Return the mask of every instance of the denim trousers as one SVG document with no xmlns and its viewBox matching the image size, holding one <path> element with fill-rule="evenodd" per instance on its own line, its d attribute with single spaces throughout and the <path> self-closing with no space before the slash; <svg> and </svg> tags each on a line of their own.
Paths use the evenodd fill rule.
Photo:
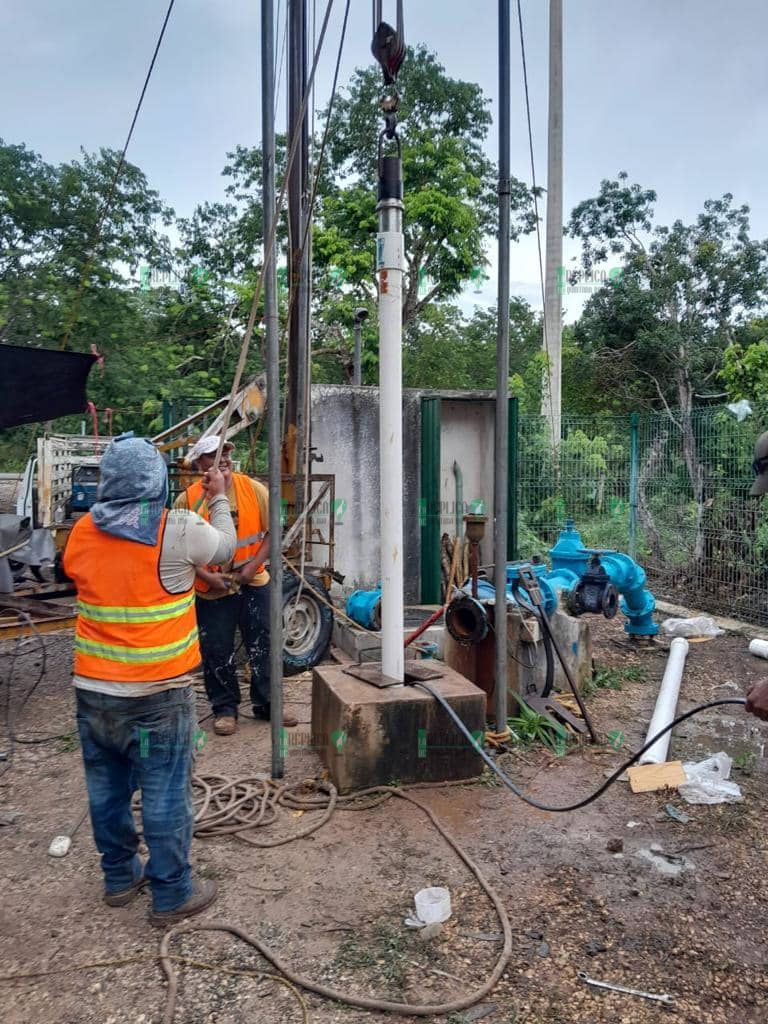
<svg viewBox="0 0 768 1024">
<path fill-rule="evenodd" d="M 253 707 L 264 707 L 270 702 L 269 584 L 259 587 L 243 586 L 238 593 L 211 600 L 196 599 L 196 609 L 206 691 L 215 716 L 223 715 L 237 717 L 240 693 L 235 660 L 235 638 L 238 628 L 243 639 L 251 672 L 250 697 Z"/>
<path fill-rule="evenodd" d="M 139 841 L 131 808 L 133 792 L 141 789 L 143 833 L 150 857 L 143 870 L 150 883 L 154 911 L 175 910 L 193 894 L 189 857 L 193 824 L 192 777 L 193 734 L 196 727 L 195 698 L 191 687 L 182 687 L 143 697 L 113 696 L 76 688 L 77 718 L 92 825 L 108 893 L 119 893 L 141 878 L 142 868 L 138 853 Z"/>
</svg>

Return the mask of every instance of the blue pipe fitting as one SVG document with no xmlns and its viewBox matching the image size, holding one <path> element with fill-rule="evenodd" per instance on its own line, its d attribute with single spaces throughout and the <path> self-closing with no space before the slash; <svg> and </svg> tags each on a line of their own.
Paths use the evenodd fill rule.
<svg viewBox="0 0 768 1024">
<path fill-rule="evenodd" d="M 655 601 L 653 595 L 645 588 L 646 573 L 629 555 L 609 550 L 591 549 L 585 547 L 572 519 L 567 519 L 565 528 L 560 532 L 557 542 L 549 552 L 552 562 L 552 570 L 548 577 L 549 583 L 556 589 L 572 592 L 580 579 L 587 570 L 591 557 L 597 555 L 611 583 L 621 595 L 620 608 L 628 620 L 625 624 L 625 633 L 636 636 L 652 636 L 657 634 L 659 627 L 653 620 Z"/>
<path fill-rule="evenodd" d="M 346 613 L 351 619 L 364 628 L 376 630 L 381 628 L 381 586 L 373 590 L 356 590 L 348 597 L 345 608 Z"/>
</svg>

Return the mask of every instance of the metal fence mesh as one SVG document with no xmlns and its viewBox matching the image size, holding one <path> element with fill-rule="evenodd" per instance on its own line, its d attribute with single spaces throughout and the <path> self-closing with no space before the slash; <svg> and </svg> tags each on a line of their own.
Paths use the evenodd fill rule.
<svg viewBox="0 0 768 1024">
<path fill-rule="evenodd" d="M 545 423 L 540 417 L 521 416 L 518 440 L 519 504 L 519 554 L 526 558 L 551 546 L 567 516 L 574 519 L 586 545 L 630 552 L 644 566 L 656 597 L 768 626 L 768 504 L 749 496 L 753 445 L 768 410 L 759 411 L 741 423 L 725 407 L 695 409 L 687 418 L 677 411 L 627 416 L 565 417 L 559 460 L 554 458 Z"/>
</svg>

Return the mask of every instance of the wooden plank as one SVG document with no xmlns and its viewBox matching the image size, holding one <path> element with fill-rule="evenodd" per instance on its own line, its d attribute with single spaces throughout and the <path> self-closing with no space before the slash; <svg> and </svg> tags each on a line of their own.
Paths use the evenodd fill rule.
<svg viewBox="0 0 768 1024">
<path fill-rule="evenodd" d="M 665 788 L 675 788 L 685 783 L 686 778 L 682 763 L 678 761 L 634 766 L 627 771 L 631 789 L 635 793 L 656 791 Z"/>
<path fill-rule="evenodd" d="M 0 597 L 0 608 L 11 611 L 21 611 L 27 613 L 33 618 L 44 618 L 59 617 L 73 614 L 75 610 L 74 602 L 66 604 L 61 602 L 38 600 L 3 593 Z"/>
<path fill-rule="evenodd" d="M 47 633 L 73 629 L 77 620 L 75 615 L 67 617 L 44 619 L 38 620 L 34 625 L 34 629 L 28 622 L 16 620 L 8 621 L 0 619 L 0 643 L 21 637 L 29 637 L 41 633 Z"/>
</svg>

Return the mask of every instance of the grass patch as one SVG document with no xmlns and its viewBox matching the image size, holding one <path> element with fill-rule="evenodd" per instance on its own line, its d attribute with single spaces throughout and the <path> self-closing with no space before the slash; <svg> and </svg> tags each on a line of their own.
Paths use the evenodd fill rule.
<svg viewBox="0 0 768 1024">
<path fill-rule="evenodd" d="M 62 735 L 58 738 L 59 745 L 57 753 L 72 753 L 78 751 L 80 748 L 79 734 L 76 730 Z"/>
<path fill-rule="evenodd" d="M 337 950 L 335 961 L 336 967 L 356 970 L 369 969 L 392 990 L 402 992 L 406 985 L 406 954 L 408 939 L 402 932 L 388 925 L 379 925 L 370 941 L 364 941 L 359 935 L 353 934 L 346 936 Z"/>
<path fill-rule="evenodd" d="M 583 684 L 582 693 L 583 697 L 591 697 L 599 690 L 621 691 L 626 683 L 647 683 L 647 670 L 640 665 L 628 665 L 623 667 L 595 666 L 592 677 Z"/>
<path fill-rule="evenodd" d="M 514 742 L 523 747 L 531 747 L 537 745 L 543 745 L 560 756 L 564 756 L 569 734 L 564 727 L 530 708 L 522 699 L 518 698 L 518 714 L 506 720 Z"/>
</svg>

